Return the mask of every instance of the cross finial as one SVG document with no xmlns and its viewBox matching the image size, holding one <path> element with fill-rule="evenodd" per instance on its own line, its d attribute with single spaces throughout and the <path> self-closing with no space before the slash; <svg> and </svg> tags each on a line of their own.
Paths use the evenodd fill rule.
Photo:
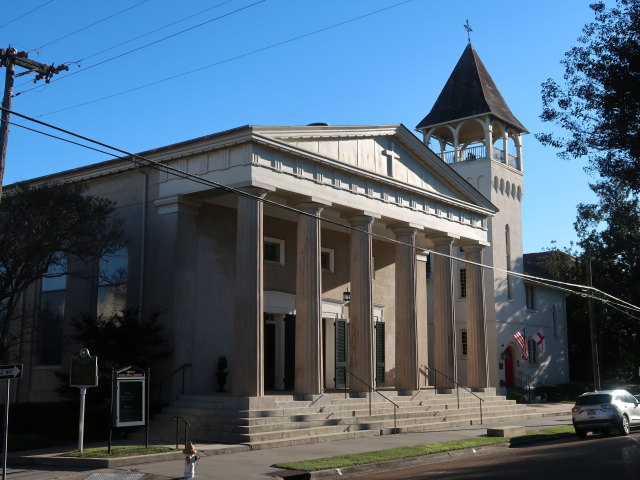
<svg viewBox="0 0 640 480">
<path fill-rule="evenodd" d="M 471 44 L 470 36 L 470 32 L 472 32 L 473 31 L 470 24 L 468 18 L 463 26 L 467 32 L 468 38 L 468 43 Z"/>
</svg>

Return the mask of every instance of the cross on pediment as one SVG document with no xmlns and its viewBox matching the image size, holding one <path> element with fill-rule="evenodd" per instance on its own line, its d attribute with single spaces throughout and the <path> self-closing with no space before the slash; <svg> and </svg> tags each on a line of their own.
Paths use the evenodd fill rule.
<svg viewBox="0 0 640 480">
<path fill-rule="evenodd" d="M 382 150 L 382 154 L 386 156 L 387 158 L 387 175 L 391 177 L 393 176 L 393 167 L 394 159 L 400 158 L 399 157 L 399 155 L 393 151 L 393 145 L 391 149 L 386 149 Z"/>
</svg>

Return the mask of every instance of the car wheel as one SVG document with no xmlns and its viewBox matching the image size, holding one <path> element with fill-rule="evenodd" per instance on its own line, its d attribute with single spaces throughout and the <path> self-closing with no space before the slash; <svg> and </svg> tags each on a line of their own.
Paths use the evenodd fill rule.
<svg viewBox="0 0 640 480">
<path fill-rule="evenodd" d="M 587 431 L 583 429 L 575 427 L 575 432 L 577 436 L 578 437 L 583 439 L 586 438 L 587 434 Z"/>
<path fill-rule="evenodd" d="M 625 415 L 623 415 L 620 422 L 619 431 L 621 435 L 629 435 L 630 431 L 629 418 Z"/>
</svg>

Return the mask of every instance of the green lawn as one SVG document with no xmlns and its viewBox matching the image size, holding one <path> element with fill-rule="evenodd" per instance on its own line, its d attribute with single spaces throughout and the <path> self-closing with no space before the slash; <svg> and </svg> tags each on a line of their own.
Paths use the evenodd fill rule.
<svg viewBox="0 0 640 480">
<path fill-rule="evenodd" d="M 59 456 L 64 457 L 95 458 L 108 458 L 123 457 L 161 453 L 171 452 L 176 450 L 168 447 L 154 446 L 146 447 L 138 445 L 133 445 L 131 446 L 113 446 L 111 450 L 111 454 L 108 453 L 107 447 L 91 448 L 82 450 L 84 452 L 73 451 L 60 454 Z"/>
<path fill-rule="evenodd" d="M 515 440 L 534 437 L 546 437 L 553 435 L 573 433 L 573 426 L 561 426 L 542 429 L 528 432 L 522 437 L 507 438 L 503 437 L 478 437 L 469 439 L 404 447 L 331 457 L 293 462 L 275 464 L 273 467 L 304 471 L 314 471 L 347 467 L 357 465 L 410 458 L 437 453 L 505 443 Z"/>
</svg>

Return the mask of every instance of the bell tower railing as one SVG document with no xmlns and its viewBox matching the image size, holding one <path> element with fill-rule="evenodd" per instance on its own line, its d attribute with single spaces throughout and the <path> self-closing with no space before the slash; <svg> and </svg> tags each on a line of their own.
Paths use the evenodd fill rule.
<svg viewBox="0 0 640 480">
<path fill-rule="evenodd" d="M 458 158 L 456 158 L 456 151 L 449 151 L 443 152 L 439 155 L 444 162 L 449 164 L 486 159 L 487 157 L 487 151 L 485 145 L 478 145 L 463 149 L 458 152 Z M 493 146 L 492 151 L 492 159 L 500 163 L 505 164 L 514 169 L 520 170 L 520 163 L 517 157 L 508 153 L 505 155 L 504 151 Z"/>
</svg>

